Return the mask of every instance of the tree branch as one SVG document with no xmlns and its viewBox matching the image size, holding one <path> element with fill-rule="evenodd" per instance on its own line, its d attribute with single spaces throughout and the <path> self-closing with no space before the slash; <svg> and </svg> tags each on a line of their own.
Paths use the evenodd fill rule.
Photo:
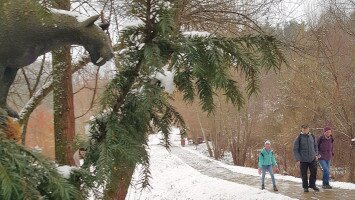
<svg viewBox="0 0 355 200">
<path fill-rule="evenodd" d="M 19 114 L 20 117 L 18 121 L 21 124 L 27 121 L 30 115 L 41 102 L 53 89 L 53 80 L 52 80 L 43 85 L 41 89 L 36 92 L 30 99 L 22 109 Z M 87 65 L 90 61 L 90 57 L 89 56 L 85 56 L 77 63 L 72 66 L 72 73 L 73 73 L 81 69 Z"/>
<path fill-rule="evenodd" d="M 93 90 L 93 92 L 89 108 L 82 114 L 74 118 L 76 119 L 80 118 L 84 116 L 93 108 L 95 101 L 95 97 L 97 92 L 98 84 L 99 76 L 99 72 L 101 67 L 99 66 L 96 73 L 95 80 L 95 84 Z"/>
<path fill-rule="evenodd" d="M 120 94 L 120 95 L 117 99 L 115 104 L 112 111 L 117 113 L 124 102 L 125 99 L 127 95 L 131 89 L 131 88 L 135 82 L 135 81 L 139 74 L 139 72 L 143 64 L 142 58 L 136 65 L 133 71 L 133 77 L 132 77 L 128 79 L 127 87 L 124 87 Z"/>
</svg>

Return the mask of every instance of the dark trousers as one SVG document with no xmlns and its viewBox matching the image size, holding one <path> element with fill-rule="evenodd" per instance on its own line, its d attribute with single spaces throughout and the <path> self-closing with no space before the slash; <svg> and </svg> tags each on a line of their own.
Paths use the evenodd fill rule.
<svg viewBox="0 0 355 200">
<path fill-rule="evenodd" d="M 300 162 L 300 168 L 302 180 L 302 184 L 303 188 L 312 188 L 316 186 L 315 184 L 316 180 L 317 170 L 317 161 L 315 158 L 313 161 L 309 163 L 310 162 Z M 309 168 L 310 173 L 309 180 L 309 184 L 308 181 L 308 176 L 307 174 Z"/>
</svg>

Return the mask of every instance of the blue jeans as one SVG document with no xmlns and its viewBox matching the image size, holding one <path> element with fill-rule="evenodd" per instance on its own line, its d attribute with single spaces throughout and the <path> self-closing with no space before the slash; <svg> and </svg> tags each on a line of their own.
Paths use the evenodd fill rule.
<svg viewBox="0 0 355 200">
<path fill-rule="evenodd" d="M 331 161 L 329 160 L 319 160 L 319 162 L 323 170 L 323 185 L 329 185 L 329 179 L 330 165 Z"/>
<path fill-rule="evenodd" d="M 263 165 L 261 169 L 262 169 L 262 171 L 261 184 L 264 185 L 266 171 L 268 171 L 270 174 L 272 181 L 273 186 L 276 186 L 276 184 L 273 172 L 272 165 Z"/>
</svg>

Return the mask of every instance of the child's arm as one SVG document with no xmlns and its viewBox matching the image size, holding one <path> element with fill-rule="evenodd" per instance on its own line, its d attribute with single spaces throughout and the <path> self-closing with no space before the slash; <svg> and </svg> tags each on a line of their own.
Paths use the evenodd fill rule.
<svg viewBox="0 0 355 200">
<path fill-rule="evenodd" d="M 263 156 L 260 154 L 262 153 L 259 153 L 258 160 L 258 173 L 260 176 L 262 171 L 261 168 L 262 170 Z"/>
</svg>

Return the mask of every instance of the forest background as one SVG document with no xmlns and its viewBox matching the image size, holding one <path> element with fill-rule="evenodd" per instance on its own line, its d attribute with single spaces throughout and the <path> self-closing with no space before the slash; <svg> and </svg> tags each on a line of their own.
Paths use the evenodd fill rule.
<svg viewBox="0 0 355 200">
<path fill-rule="evenodd" d="M 284 53 L 288 63 L 277 73 L 271 71 L 260 77 L 260 92 L 246 100 L 245 107 L 240 110 L 231 104 L 226 102 L 222 93 L 216 92 L 214 96 L 216 108 L 213 113 L 207 114 L 202 110 L 199 102 L 186 104 L 181 93 L 173 93 L 172 103 L 182 115 L 187 125 L 187 137 L 195 141 L 199 136 L 210 142 L 208 147 L 211 158 L 220 159 L 228 152 L 232 154 L 234 165 L 256 167 L 256 156 L 263 145 L 264 139 L 270 139 L 283 172 L 293 175 L 298 175 L 298 168 L 294 163 L 292 151 L 293 142 L 300 132 L 300 125 L 306 123 L 310 125 L 312 133 L 319 137 L 322 133 L 323 126 L 332 126 L 335 149 L 335 156 L 332 163 L 333 169 L 332 175 L 335 180 L 355 182 L 355 153 L 350 140 L 355 137 L 354 131 L 355 93 L 354 65 L 355 55 L 355 20 L 354 1 L 330 1 L 317 5 L 317 13 L 309 13 L 304 17 L 286 21 L 279 21 L 279 14 L 283 1 L 272 0 L 256 1 L 241 1 L 221 0 L 217 1 L 201 0 L 199 1 L 186 1 L 186 10 L 182 10 L 180 18 L 184 31 L 196 31 L 213 33 L 222 36 L 229 36 L 252 33 L 257 26 L 261 30 L 277 36 L 286 46 Z M 95 115 L 99 110 L 99 99 L 106 85 L 114 76 L 111 63 L 103 67 L 96 67 L 81 58 L 82 50 L 78 47 L 73 54 L 74 71 L 72 79 L 75 120 L 76 149 L 80 145 L 80 141 L 85 137 L 86 128 L 91 116 Z M 55 155 L 53 111 L 53 97 L 48 89 L 48 94 L 28 117 L 25 141 L 26 146 L 42 149 L 43 154 L 53 159 Z M 50 55 L 45 55 L 34 64 L 20 70 L 15 83 L 12 87 L 9 98 L 10 104 L 19 111 L 26 106 L 30 98 L 36 95 L 36 91 L 45 89 L 51 81 L 52 73 Z M 119 40 L 118 33 L 126 22 L 119 6 L 123 6 L 117 1 L 71 1 L 73 10 L 89 16 L 94 11 L 110 20 L 111 26 L 108 32 L 114 44 Z M 241 87 L 247 87 L 244 77 L 235 70 L 234 77 Z M 248 18 L 239 18 L 234 15 L 237 11 Z M 275 14 L 263 17 L 266 12 Z M 240 4 L 242 9 L 231 6 Z"/>
</svg>

